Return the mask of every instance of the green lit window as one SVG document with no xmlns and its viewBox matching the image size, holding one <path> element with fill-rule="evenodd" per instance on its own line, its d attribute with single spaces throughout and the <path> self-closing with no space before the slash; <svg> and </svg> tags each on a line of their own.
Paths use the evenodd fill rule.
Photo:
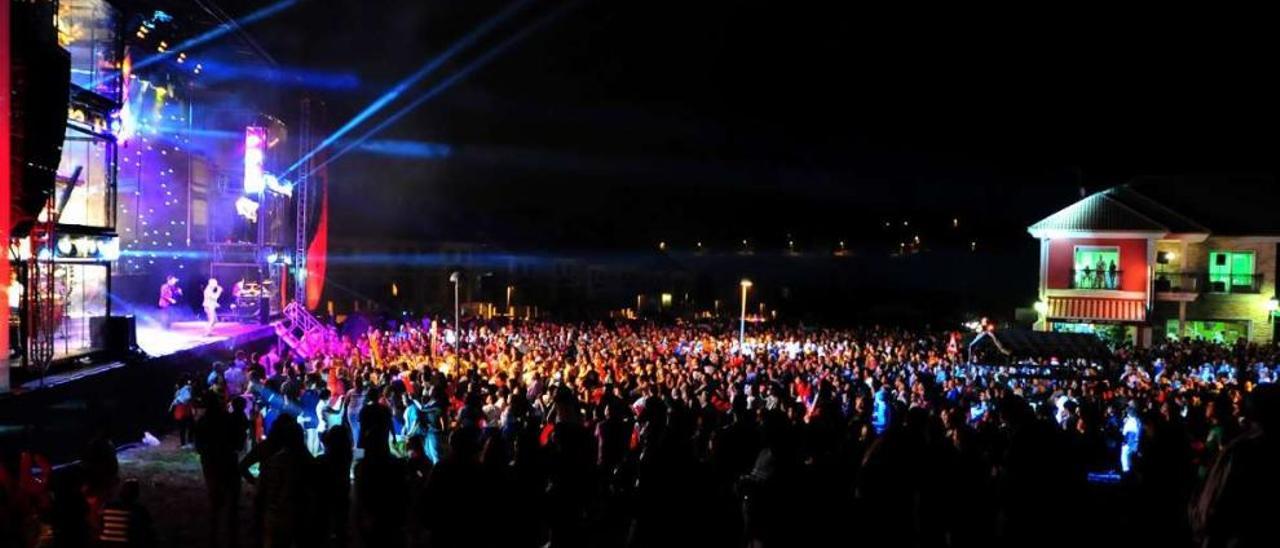
<svg viewBox="0 0 1280 548">
<path fill-rule="evenodd" d="M 1242 338 L 1248 338 L 1248 321 L 1224 321 L 1186 320 L 1183 337 L 1194 340 L 1196 339 L 1226 344 L 1232 344 Z M 1166 321 L 1166 337 L 1172 340 L 1176 340 L 1180 338 L 1178 334 L 1178 320 L 1171 319 Z"/>
<path fill-rule="evenodd" d="M 1258 293 L 1257 280 L 1255 273 L 1255 255 L 1253 251 L 1210 251 L 1208 273 L 1210 290 L 1214 292 L 1235 293 Z"/>
<path fill-rule="evenodd" d="M 1076 246 L 1074 250 L 1073 281 L 1073 289 L 1100 289 L 1113 290 L 1119 288 L 1120 278 L 1119 264 L 1120 264 L 1119 248 L 1111 246 Z"/>
</svg>

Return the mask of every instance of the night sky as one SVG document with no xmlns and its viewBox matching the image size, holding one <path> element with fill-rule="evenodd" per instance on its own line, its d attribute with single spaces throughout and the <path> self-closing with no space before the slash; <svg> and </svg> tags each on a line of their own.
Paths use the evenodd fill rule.
<svg viewBox="0 0 1280 548">
<path fill-rule="evenodd" d="M 924 8 L 901 12 L 804 2 L 694 2 L 586 0 L 376 137 L 447 144 L 452 152 L 445 158 L 395 158 L 365 153 L 348 155 L 331 166 L 337 237 L 488 241 L 511 249 L 628 249 L 656 244 L 730 246 L 744 238 L 781 245 L 790 233 L 801 247 L 845 238 L 854 245 L 876 239 L 873 228 L 888 219 L 947 220 L 956 217 L 1006 245 L 1033 245 L 1022 228 L 1074 200 L 1082 185 L 1094 191 L 1137 175 L 1218 172 L 1273 174 L 1276 144 L 1275 34 L 1207 14 L 1088 12 L 934 12 Z M 356 74 L 361 85 L 350 90 L 312 90 L 328 104 L 333 127 L 508 3 L 473 0 L 464 2 L 311 0 L 248 30 L 283 66 Z M 390 113 L 561 2 L 535 2 L 395 103 Z M 239 14 L 264 2 L 227 2 Z"/>
</svg>

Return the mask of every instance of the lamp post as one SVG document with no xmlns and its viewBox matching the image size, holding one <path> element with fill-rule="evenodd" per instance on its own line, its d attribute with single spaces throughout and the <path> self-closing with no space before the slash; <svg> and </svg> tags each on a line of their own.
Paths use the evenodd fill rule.
<svg viewBox="0 0 1280 548">
<path fill-rule="evenodd" d="M 753 284 L 751 280 L 744 278 L 740 281 L 741 293 L 741 306 L 740 325 L 739 348 L 739 352 L 743 351 L 745 347 L 745 319 L 747 298 L 748 292 Z"/>
<path fill-rule="evenodd" d="M 454 285 L 455 335 L 455 353 L 459 348 L 461 336 L 460 314 L 459 293 L 459 286 L 461 277 L 460 272 L 455 271 L 450 275 L 449 279 Z"/>
</svg>

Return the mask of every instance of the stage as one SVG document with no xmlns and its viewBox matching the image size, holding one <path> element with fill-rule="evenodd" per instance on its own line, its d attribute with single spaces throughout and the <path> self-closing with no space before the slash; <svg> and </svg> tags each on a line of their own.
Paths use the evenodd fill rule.
<svg viewBox="0 0 1280 548">
<path fill-rule="evenodd" d="M 172 323 L 168 330 L 159 325 L 144 325 L 140 321 L 136 331 L 138 346 L 150 357 L 161 357 L 204 347 L 217 346 L 228 349 L 276 335 L 273 327 L 268 325 L 221 322 L 217 323 L 212 333 L 206 335 L 207 323 L 202 321 L 178 321 Z"/>
<path fill-rule="evenodd" d="M 76 358 L 72 368 L 43 377 L 22 379 L 10 393 L 0 394 L 0 447 L 19 447 L 37 442 L 54 462 L 67 462 L 75 458 L 83 443 L 96 429 L 107 425 L 113 440 L 120 444 L 139 441 L 143 431 L 159 432 L 173 425 L 168 409 L 176 385 L 185 379 L 206 375 L 212 362 L 232 360 L 235 349 L 263 352 L 269 350 L 276 340 L 274 326 L 220 322 L 210 336 L 205 336 L 205 323 L 196 321 L 173 322 L 169 331 L 160 327 L 137 325 L 137 344 L 147 354 L 112 357 L 91 354 Z"/>
<path fill-rule="evenodd" d="M 211 334 L 205 335 L 206 323 L 202 321 L 176 321 L 166 330 L 156 322 L 140 319 L 136 329 L 136 343 L 151 361 L 184 353 L 193 357 L 214 357 L 225 358 L 234 350 L 247 344 L 261 347 L 261 343 L 276 336 L 272 325 L 219 322 Z M 15 383 L 15 394 L 56 386 L 94 377 L 126 365 L 125 361 L 110 358 L 99 360 L 89 354 L 77 356 L 59 356 L 54 359 L 66 361 L 75 360 L 79 362 L 79 366 L 52 373 L 41 378 L 19 377 L 19 382 Z M 17 360 L 10 360 L 19 376 L 25 373 Z"/>
</svg>

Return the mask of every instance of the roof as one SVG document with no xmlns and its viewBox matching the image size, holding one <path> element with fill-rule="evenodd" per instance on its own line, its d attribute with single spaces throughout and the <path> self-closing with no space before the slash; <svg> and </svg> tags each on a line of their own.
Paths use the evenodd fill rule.
<svg viewBox="0 0 1280 548">
<path fill-rule="evenodd" d="M 1162 203 L 1147 196 L 1129 185 L 1113 188 L 1106 191 L 1108 196 L 1123 203 L 1132 209 L 1162 225 L 1169 233 L 1209 233 L 1210 229 Z"/>
<path fill-rule="evenodd" d="M 1032 231 L 1070 231 L 1167 232 L 1169 228 L 1109 195 L 1106 190 L 1088 196 L 1036 223 L 1028 229 Z"/>
<path fill-rule="evenodd" d="M 1044 231 L 1115 232 L 1160 232 L 1165 234 L 1280 235 L 1280 217 L 1274 215 L 1269 198 L 1276 190 L 1274 178 L 1267 176 L 1213 175 L 1207 176 L 1149 177 L 1137 178 L 1124 185 L 1107 189 L 1088 196 L 1032 225 L 1028 230 L 1034 233 Z"/>
<path fill-rule="evenodd" d="M 1112 355 L 1106 345 L 1096 336 L 1091 334 L 1047 332 L 1018 329 L 1003 329 L 980 334 L 969 345 L 971 352 L 975 348 L 989 345 L 1002 354 L 1009 357 L 1074 359 L 1081 358 L 1100 360 L 1109 359 Z"/>
<path fill-rule="evenodd" d="M 1275 215 L 1275 194 L 1278 187 L 1274 175 L 1214 174 L 1210 175 L 1152 176 L 1138 178 L 1121 187 L 1181 214 L 1206 227 L 1207 231 L 1215 235 L 1255 236 L 1280 235 L 1280 216 Z"/>
</svg>

